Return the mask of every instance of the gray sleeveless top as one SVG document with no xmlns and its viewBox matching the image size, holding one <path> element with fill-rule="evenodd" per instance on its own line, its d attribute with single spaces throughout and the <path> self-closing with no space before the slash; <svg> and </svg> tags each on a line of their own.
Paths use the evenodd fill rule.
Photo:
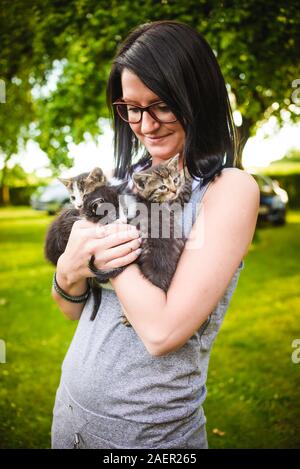
<svg viewBox="0 0 300 469">
<path fill-rule="evenodd" d="M 206 383 L 209 359 L 212 344 L 219 330 L 237 284 L 240 272 L 244 265 L 242 260 L 223 297 L 207 320 L 180 349 L 163 356 L 151 356 L 133 328 L 122 325 L 122 309 L 116 294 L 111 288 L 103 290 L 102 302 L 95 320 L 90 322 L 92 299 L 88 300 L 83 310 L 71 344 L 63 362 L 61 380 L 74 400 L 83 408 L 91 412 L 102 416 L 112 423 L 116 419 L 134 422 L 138 425 L 153 423 L 158 424 L 168 424 L 170 428 L 182 418 L 186 421 L 196 413 L 199 417 L 197 425 L 205 424 L 205 418 L 202 406 L 206 396 Z M 201 200 L 209 184 L 203 186 L 200 179 L 200 184 L 195 180 L 191 201 L 194 209 Z M 197 211 L 188 209 L 184 215 L 184 223 L 186 235 L 190 231 Z"/>
</svg>

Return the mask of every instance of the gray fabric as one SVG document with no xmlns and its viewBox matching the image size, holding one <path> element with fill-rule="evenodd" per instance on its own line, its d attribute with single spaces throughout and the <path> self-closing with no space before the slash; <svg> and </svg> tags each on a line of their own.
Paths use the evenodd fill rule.
<svg viewBox="0 0 300 469">
<path fill-rule="evenodd" d="M 141 423 L 124 419 L 107 417 L 101 414 L 88 411 L 73 399 L 65 384 L 61 383 L 56 394 L 56 401 L 53 413 L 52 434 L 52 449 L 74 449 L 77 438 L 77 449 L 124 449 L 177 448 L 188 449 L 207 448 L 207 440 L 205 424 L 199 425 L 203 412 L 200 407 L 192 417 L 185 418 L 169 423 Z"/>
<path fill-rule="evenodd" d="M 223 297 L 208 319 L 180 349 L 163 356 L 155 357 L 150 355 L 132 327 L 128 328 L 122 324 L 122 308 L 114 291 L 107 289 L 103 291 L 102 303 L 95 320 L 90 322 L 92 299 L 87 302 L 84 308 L 72 341 L 63 363 L 60 385 L 57 392 L 53 414 L 52 435 L 52 448 L 73 448 L 75 434 L 79 434 L 79 448 L 207 448 L 205 425 L 206 420 L 202 406 L 206 396 L 206 380 L 211 347 L 221 325 L 245 262 L 241 261 Z M 201 187 L 201 182 L 194 187 L 191 200 L 195 209 L 202 198 L 209 184 Z M 184 216 L 185 234 L 190 231 L 197 212 L 187 207 Z"/>
</svg>

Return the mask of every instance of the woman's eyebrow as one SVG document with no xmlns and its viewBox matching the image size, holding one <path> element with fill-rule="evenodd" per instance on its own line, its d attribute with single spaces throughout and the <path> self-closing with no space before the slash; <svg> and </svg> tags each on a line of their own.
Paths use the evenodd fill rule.
<svg viewBox="0 0 300 469">
<path fill-rule="evenodd" d="M 138 104 L 136 105 L 140 105 L 141 104 L 137 101 L 133 99 L 127 98 L 123 96 L 123 101 Z M 155 98 L 154 98 L 148 101 L 148 104 L 151 104 L 157 101 L 160 101 L 160 99 L 161 98 L 157 97 Z"/>
</svg>

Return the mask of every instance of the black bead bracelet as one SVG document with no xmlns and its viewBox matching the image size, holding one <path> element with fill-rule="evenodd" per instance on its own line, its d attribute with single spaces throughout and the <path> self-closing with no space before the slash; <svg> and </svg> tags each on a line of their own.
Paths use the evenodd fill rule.
<svg viewBox="0 0 300 469">
<path fill-rule="evenodd" d="M 72 296 L 66 293 L 58 284 L 56 278 L 56 271 L 53 276 L 53 286 L 56 291 L 61 297 L 70 302 L 75 303 L 81 303 L 85 302 L 88 298 L 90 293 L 90 286 L 84 294 L 77 296 Z"/>
</svg>

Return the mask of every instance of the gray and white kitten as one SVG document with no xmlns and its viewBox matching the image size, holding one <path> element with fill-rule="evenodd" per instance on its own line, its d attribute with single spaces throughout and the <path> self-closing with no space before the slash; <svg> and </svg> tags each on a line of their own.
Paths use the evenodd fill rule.
<svg viewBox="0 0 300 469">
<path fill-rule="evenodd" d="M 85 218 L 91 221 L 98 222 L 98 216 L 96 220 L 91 216 L 91 207 L 94 199 L 92 197 L 90 205 L 85 205 L 85 212 L 83 209 L 85 199 L 96 191 L 102 188 L 105 200 L 117 206 L 117 195 L 115 189 L 110 189 L 107 185 L 107 180 L 103 172 L 100 168 L 95 168 L 89 173 L 83 173 L 75 177 L 66 179 L 58 178 L 67 188 L 69 192 L 71 201 L 75 208 L 69 208 L 62 210 L 58 216 L 51 224 L 47 231 L 44 249 L 45 258 L 56 266 L 59 258 L 65 251 L 74 222 L 81 219 Z M 97 278 L 93 277 L 88 278 L 88 282 L 91 288 L 94 299 L 94 307 L 91 319 L 95 317 L 97 311 L 101 303 L 102 288 L 99 282 L 104 283 L 108 281 L 108 275 L 98 274 Z M 111 278 L 119 273 L 116 269 L 114 273 L 110 273 Z"/>
<path fill-rule="evenodd" d="M 77 176 L 68 178 L 58 178 L 59 181 L 63 183 L 66 187 L 68 191 L 70 196 L 70 200 L 76 209 L 81 209 L 83 205 L 83 197 L 97 188 L 107 184 L 107 179 L 103 172 L 100 168 L 96 167 L 90 172 L 81 173 Z"/>
</svg>

